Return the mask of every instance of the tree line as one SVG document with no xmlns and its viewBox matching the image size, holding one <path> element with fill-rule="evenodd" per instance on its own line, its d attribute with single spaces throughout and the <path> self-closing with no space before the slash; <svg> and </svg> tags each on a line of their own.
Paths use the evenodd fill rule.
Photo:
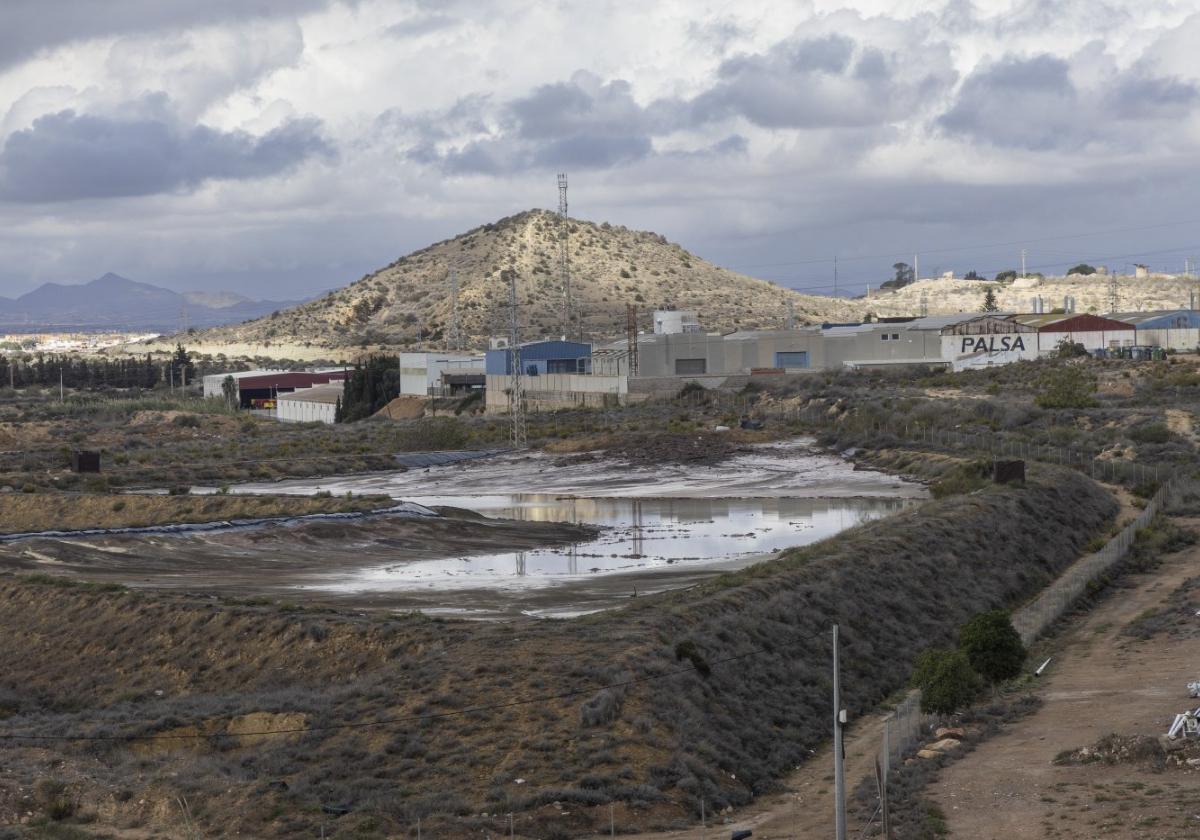
<svg viewBox="0 0 1200 840">
<path fill-rule="evenodd" d="M 335 422 L 351 422 L 373 416 L 400 393 L 400 376 L 395 356 L 373 355 L 364 362 L 358 362 L 345 380 L 343 394 L 338 403 L 335 412 Z"/>
<path fill-rule="evenodd" d="M 190 355 L 182 346 L 178 346 L 168 365 L 155 360 L 148 354 L 142 357 L 101 358 L 39 353 L 24 357 L 0 355 L 0 387 L 57 386 L 61 383 L 65 387 L 77 390 L 94 390 L 106 388 L 138 388 L 151 389 L 162 382 L 173 380 L 179 385 L 185 375 L 189 382 L 195 378 L 195 372 Z"/>
</svg>

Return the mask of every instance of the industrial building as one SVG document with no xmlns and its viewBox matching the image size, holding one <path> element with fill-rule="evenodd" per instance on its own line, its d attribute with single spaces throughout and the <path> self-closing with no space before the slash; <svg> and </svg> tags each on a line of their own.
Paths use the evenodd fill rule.
<svg viewBox="0 0 1200 840">
<path fill-rule="evenodd" d="M 1062 342 L 1077 343 L 1089 351 L 1109 351 L 1125 347 L 1133 347 L 1136 343 L 1136 331 L 1132 325 L 1112 317 L 1105 317 L 1087 313 L 1080 314 L 1067 313 L 1063 314 L 1013 315 L 1015 322 L 1034 328 L 1037 334 L 1037 350 L 1040 355 L 1046 355 L 1056 351 Z"/>
<path fill-rule="evenodd" d="M 336 382 L 298 390 L 278 396 L 276 400 L 276 419 L 285 422 L 319 422 L 329 424 L 335 423 L 337 405 L 344 392 L 344 383 Z"/>
<path fill-rule="evenodd" d="M 522 371 L 527 376 L 541 376 L 549 374 L 590 374 L 592 348 L 590 344 L 563 340 L 542 340 L 522 343 L 519 353 Z M 513 354 L 510 348 L 501 347 L 487 350 L 485 366 L 486 376 L 511 375 Z"/>
<path fill-rule="evenodd" d="M 447 396 L 481 389 L 485 386 L 486 360 L 484 353 L 401 352 L 400 357 L 400 394 L 406 396 Z"/>
<path fill-rule="evenodd" d="M 561 340 L 524 342 L 519 349 L 525 402 L 532 410 L 551 410 L 561 408 L 607 405 L 619 400 L 628 390 L 628 376 L 611 374 L 592 375 L 592 346 L 586 343 Z M 512 385 L 512 351 L 506 347 L 495 347 L 486 353 L 486 377 L 485 410 L 492 413 L 507 411 L 509 395 Z"/>
<path fill-rule="evenodd" d="M 1177 309 L 1113 314 L 1108 317 L 1134 327 L 1135 333 L 1135 346 L 1144 347 L 1161 347 L 1165 349 L 1180 351 L 1195 351 L 1200 345 L 1200 311 L 1189 309 Z"/>
<path fill-rule="evenodd" d="M 235 395 L 239 407 L 245 409 L 272 409 L 279 396 L 318 385 L 344 381 L 349 373 L 343 368 L 309 371 L 257 370 L 207 375 L 203 377 L 203 396 L 208 397 L 225 398 L 224 385 L 227 378 L 233 378 L 235 386 Z"/>
</svg>

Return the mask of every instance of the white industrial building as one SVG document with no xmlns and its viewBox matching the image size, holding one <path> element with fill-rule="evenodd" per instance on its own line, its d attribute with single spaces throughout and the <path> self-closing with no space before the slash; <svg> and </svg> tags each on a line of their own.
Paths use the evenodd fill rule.
<svg viewBox="0 0 1200 840">
<path fill-rule="evenodd" d="M 483 353 L 405 352 L 400 354 L 400 394 L 407 396 L 444 396 L 463 391 L 483 388 L 486 374 L 486 359 Z"/>
<path fill-rule="evenodd" d="M 654 334 L 670 334 L 699 333 L 703 330 L 698 319 L 697 312 L 692 310 L 656 310 L 653 314 Z"/>
<path fill-rule="evenodd" d="M 344 393 L 344 384 L 339 382 L 298 390 L 292 393 L 279 395 L 276 400 L 276 419 L 283 422 L 319 422 L 329 424 L 335 423 L 337 405 Z"/>
</svg>

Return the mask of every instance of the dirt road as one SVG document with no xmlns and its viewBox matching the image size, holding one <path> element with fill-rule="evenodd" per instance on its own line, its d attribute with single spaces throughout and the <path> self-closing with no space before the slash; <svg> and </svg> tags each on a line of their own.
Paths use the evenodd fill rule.
<svg viewBox="0 0 1200 840">
<path fill-rule="evenodd" d="M 1064 766 L 1052 763 L 1060 752 L 1093 744 L 1107 734 L 1156 735 L 1165 732 L 1175 714 L 1189 705 L 1185 684 L 1196 679 L 1196 642 L 1162 636 L 1142 641 L 1121 634 L 1121 629 L 1148 610 L 1160 607 L 1177 587 L 1200 570 L 1200 546 L 1172 556 L 1154 572 L 1129 579 L 1132 588 L 1115 593 L 1064 635 L 1049 670 L 1042 708 L 944 770 L 928 793 L 943 809 L 952 836 L 977 840 L 1058 837 L 1173 838 L 1200 836 L 1200 771 L 1177 768 L 1156 772 L 1129 764 Z M 1193 530 L 1200 528 L 1200 519 L 1180 523 Z"/>
</svg>

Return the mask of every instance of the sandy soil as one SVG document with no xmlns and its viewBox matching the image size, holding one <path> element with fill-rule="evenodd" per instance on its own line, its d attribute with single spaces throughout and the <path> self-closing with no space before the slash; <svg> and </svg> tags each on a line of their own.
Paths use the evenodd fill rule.
<svg viewBox="0 0 1200 840">
<path fill-rule="evenodd" d="M 1156 572 L 1131 579 L 1133 588 L 1114 594 L 1062 637 L 1044 688 L 1044 707 L 942 771 L 940 780 L 929 791 L 945 812 L 952 836 L 981 840 L 1056 837 L 1179 838 L 1200 836 L 1200 772 L 1175 768 L 1159 772 L 1128 765 L 1059 766 L 1052 762 L 1060 752 L 1087 746 L 1109 733 L 1154 736 L 1165 732 L 1175 714 L 1189 705 L 1185 684 L 1197 678 L 1194 641 L 1158 637 L 1144 642 L 1121 636 L 1121 630 L 1143 612 L 1161 605 L 1178 586 L 1200 569 L 1200 548 L 1193 547 L 1168 559 Z M 1200 520 L 1185 523 L 1195 530 Z"/>
</svg>

